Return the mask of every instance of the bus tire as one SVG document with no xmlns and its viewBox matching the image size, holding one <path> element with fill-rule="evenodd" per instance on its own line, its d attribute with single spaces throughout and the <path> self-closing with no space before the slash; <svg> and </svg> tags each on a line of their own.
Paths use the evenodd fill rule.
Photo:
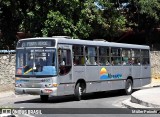
<svg viewBox="0 0 160 117">
<path fill-rule="evenodd" d="M 43 102 L 47 102 L 49 98 L 49 96 L 47 95 L 40 95 L 41 101 Z"/>
<path fill-rule="evenodd" d="M 132 93 L 133 89 L 133 83 L 131 79 L 127 79 L 125 86 L 125 92 L 128 96 L 129 95 Z"/>
<path fill-rule="evenodd" d="M 75 88 L 75 98 L 78 102 L 79 101 L 81 100 L 82 92 L 82 88 L 80 84 L 81 83 L 78 83 Z"/>
</svg>

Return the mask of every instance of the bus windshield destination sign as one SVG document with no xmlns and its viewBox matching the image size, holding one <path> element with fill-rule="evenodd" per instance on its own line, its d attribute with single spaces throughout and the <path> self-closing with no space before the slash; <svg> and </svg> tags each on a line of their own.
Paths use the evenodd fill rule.
<svg viewBox="0 0 160 117">
<path fill-rule="evenodd" d="M 43 46 L 48 47 L 55 46 L 55 41 L 53 40 L 31 40 L 33 41 L 28 40 L 26 41 L 20 41 L 17 46 L 20 47 L 45 47 Z"/>
</svg>

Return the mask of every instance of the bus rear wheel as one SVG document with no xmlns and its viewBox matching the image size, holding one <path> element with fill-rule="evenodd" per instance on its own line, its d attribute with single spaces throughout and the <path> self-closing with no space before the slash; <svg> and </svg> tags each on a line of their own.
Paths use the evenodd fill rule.
<svg viewBox="0 0 160 117">
<path fill-rule="evenodd" d="M 49 98 L 49 96 L 47 95 L 40 95 L 41 101 L 43 102 L 47 102 Z"/>
<path fill-rule="evenodd" d="M 80 83 L 78 83 L 75 88 L 75 99 L 78 101 L 82 100 L 81 99 L 82 93 L 83 91 L 81 90 L 83 90 Z"/>
<path fill-rule="evenodd" d="M 125 87 L 125 92 L 128 96 L 129 95 L 132 93 L 133 89 L 133 83 L 131 79 L 127 79 Z"/>
</svg>

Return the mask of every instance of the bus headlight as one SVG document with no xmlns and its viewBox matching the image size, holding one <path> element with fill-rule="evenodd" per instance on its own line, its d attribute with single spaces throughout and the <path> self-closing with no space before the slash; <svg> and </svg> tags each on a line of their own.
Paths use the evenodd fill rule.
<svg viewBox="0 0 160 117">
<path fill-rule="evenodd" d="M 18 83 L 17 84 L 16 82 L 15 87 L 22 87 L 22 85 Z"/>
<path fill-rule="evenodd" d="M 15 87 L 19 87 L 19 84 L 15 84 Z"/>
<path fill-rule="evenodd" d="M 16 77 L 15 80 L 15 87 L 22 87 L 22 85 L 20 83 L 21 79 L 18 77 Z"/>
</svg>

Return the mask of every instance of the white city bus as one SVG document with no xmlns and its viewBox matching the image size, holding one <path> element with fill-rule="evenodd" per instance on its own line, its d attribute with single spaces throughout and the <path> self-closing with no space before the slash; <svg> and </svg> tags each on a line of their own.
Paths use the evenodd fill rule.
<svg viewBox="0 0 160 117">
<path fill-rule="evenodd" d="M 151 72 L 150 59 L 149 52 L 150 54 L 149 46 L 128 44 L 117 43 L 102 41 L 92 41 L 76 39 L 67 39 L 64 37 L 53 37 L 49 38 L 44 37 L 42 38 L 29 38 L 18 41 L 16 49 L 16 59 L 15 92 L 18 94 L 27 94 L 40 95 L 42 101 L 47 101 L 49 97 L 54 96 L 70 95 L 74 94 L 77 100 L 81 100 L 81 96 L 86 93 L 113 90 L 124 89 L 127 94 L 131 94 L 133 89 L 149 84 L 151 80 Z"/>
</svg>

